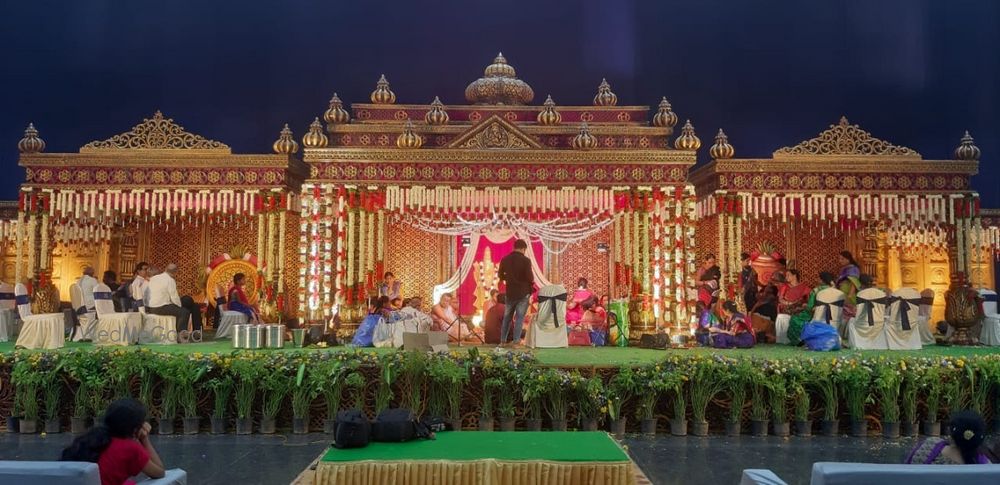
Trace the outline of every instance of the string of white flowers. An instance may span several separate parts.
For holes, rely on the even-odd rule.
[[[286,226],[287,217],[285,208],[279,208],[278,250],[276,263],[278,291],[284,293],[285,287],[284,281],[285,273]]]
[[[27,228],[28,234],[27,247],[28,245],[27,262],[27,278],[33,278],[36,276],[36,254],[37,247],[36,243],[37,239],[37,219],[35,214],[31,213],[29,216]]]
[[[258,231],[257,233],[256,256],[263,263],[265,260],[266,225],[266,218],[265,213],[259,213],[257,216],[257,226]]]
[[[15,275],[16,283],[22,283],[24,279],[23,259],[24,255],[23,246],[26,231],[24,219],[25,214],[19,211],[17,217],[15,247],[16,256]]]
[[[346,238],[347,250],[345,255],[346,261],[345,287],[348,291],[353,288],[355,280],[354,266],[355,256],[355,246],[356,210],[350,207],[347,211],[347,223]]]

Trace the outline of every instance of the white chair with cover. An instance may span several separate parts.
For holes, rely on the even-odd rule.
[[[32,315],[28,293],[24,284],[18,283],[15,287],[15,298],[19,314],[23,324],[21,331],[15,344],[15,348],[36,349],[55,349],[62,348],[65,343],[65,322],[63,313],[56,313]]]
[[[0,342],[7,342],[14,336],[17,319],[17,313],[13,286],[5,282],[0,284]]]
[[[243,313],[235,311],[229,311],[227,308],[227,298],[223,291],[221,286],[216,286],[215,290],[216,304],[219,310],[220,319],[216,327],[215,339],[230,337],[232,334],[233,325],[238,325],[247,324],[249,320],[248,316]]]
[[[934,345],[936,342],[931,320],[933,303],[934,303],[935,293],[933,289],[928,288],[921,291],[920,296],[921,300],[918,312],[918,327],[921,337],[921,342],[923,346]]]
[[[845,294],[840,290],[836,288],[827,288],[817,293],[813,313],[813,321],[818,321],[825,322],[833,326],[839,330],[842,329],[843,308],[845,299]]]
[[[432,328],[433,322],[432,318],[428,315],[414,308],[408,307],[402,309],[392,314],[397,318],[391,325],[392,331],[392,347],[399,348],[403,346],[403,333],[426,333]]]
[[[787,335],[788,328],[791,320],[791,315],[783,313],[777,315],[777,317],[774,323],[776,335],[776,344],[789,344],[790,342]]]
[[[136,302],[138,305],[138,311],[141,316],[142,322],[142,329],[139,335],[139,344],[158,344],[171,345],[177,343],[176,324],[176,318],[172,316],[162,315],[148,314],[145,309],[149,298],[149,292],[148,287],[145,291],[143,300]]]
[[[980,334],[980,344],[992,346],[1000,346],[1000,314],[998,314],[998,296],[996,291],[984,288],[979,290],[979,294],[984,303],[982,303],[984,316],[982,322],[982,328]]]
[[[888,350],[888,345],[885,328],[886,310],[890,300],[884,290],[876,288],[867,288],[857,293],[857,316],[851,319],[848,325],[848,344],[850,348],[858,350]]]
[[[567,291],[563,285],[548,285],[538,290],[538,311],[528,329],[527,346],[533,348],[563,348],[568,347],[568,336],[566,322],[566,307]]]
[[[89,308],[84,304],[85,300],[83,292],[78,282],[70,285],[70,292],[72,309],[78,324],[73,329],[72,341],[76,342],[85,341],[91,341],[96,327],[96,313],[94,308]]]
[[[97,320],[96,329],[92,339],[96,345],[128,345],[138,343],[142,325],[142,315],[138,313],[115,313],[111,289],[103,283],[97,285],[94,290],[94,297]]]
[[[901,288],[893,292],[889,320],[885,330],[889,350],[918,350],[922,348],[920,331],[917,327],[919,320],[920,293],[915,288]]]

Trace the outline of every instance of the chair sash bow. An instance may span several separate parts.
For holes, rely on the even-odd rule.
[[[14,300],[16,296],[12,293],[0,293],[0,300]]]
[[[890,298],[888,297],[869,299],[857,297],[858,304],[865,304],[868,326],[874,326],[873,318],[873,312],[874,304],[880,304],[884,306],[890,304]]]
[[[19,305],[29,304],[30,303],[29,296],[27,295],[17,295],[15,298],[16,304]]]
[[[112,293],[110,292],[94,292],[94,296],[95,300],[111,300],[112,298]]]
[[[73,311],[76,316],[83,315],[89,312],[86,306],[80,306]]]
[[[826,324],[830,324],[832,320],[832,307],[835,306],[843,308],[844,304],[843,299],[838,301],[830,302],[817,302],[816,305],[824,307],[824,316]]]
[[[981,299],[985,302],[991,302],[996,303],[1000,300],[998,300],[998,295],[996,294],[984,294],[986,295],[981,295]],[[1,295],[0,295],[1,298],[3,296]]]
[[[555,322],[555,326],[559,328],[560,324],[558,318],[558,314],[556,308],[556,301],[566,302],[567,298],[567,293],[561,293],[561,294],[549,296],[545,296],[539,295],[538,300],[539,305],[547,301],[552,301],[553,303],[550,310],[553,316]]]
[[[908,313],[911,305],[919,306],[921,302],[921,298],[916,298],[908,299],[900,297],[892,297],[894,302],[899,302],[899,310],[901,318],[902,330],[911,330],[911,326]]]

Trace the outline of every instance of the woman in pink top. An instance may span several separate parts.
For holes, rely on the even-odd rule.
[[[163,478],[165,471],[163,463],[149,440],[150,425],[146,421],[146,408],[140,403],[132,399],[122,399],[112,403],[105,413],[102,422],[75,439],[62,453],[62,461],[80,461],[98,463],[102,485],[135,485],[131,478],[141,473],[151,478]]]

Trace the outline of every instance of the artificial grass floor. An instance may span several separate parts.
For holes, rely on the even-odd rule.
[[[983,355],[1000,353],[1000,347],[930,346],[918,351],[867,351],[845,350],[833,352],[811,352],[800,348],[783,345],[759,345],[751,349],[739,349],[721,350],[705,348],[656,350],[633,347],[575,347],[556,349],[526,349],[534,354],[541,364],[553,366],[582,367],[598,367],[628,365],[640,365],[657,361],[671,354],[684,355],[698,354],[709,355],[723,355],[731,357],[750,357],[776,359],[797,357],[823,359],[846,355],[869,357],[881,355],[902,357],[963,356]],[[147,345],[141,346],[157,352],[182,354],[193,353],[228,353],[233,351],[229,339],[176,345]],[[93,345],[88,343],[68,342],[62,351],[73,349],[94,349]],[[325,349],[311,347],[304,350],[317,351],[352,351],[350,347],[339,346]],[[0,354],[14,352],[14,342],[1,342]],[[302,350],[287,344],[283,350],[262,350],[259,352],[286,352]],[[367,348],[361,350],[381,354],[394,351],[386,348]],[[451,346],[452,351],[464,352],[471,347]],[[137,350],[140,346],[114,347]],[[493,346],[479,347],[488,350]]]
[[[514,461],[603,462],[616,462],[629,461],[628,457],[618,444],[605,432],[529,432],[520,431],[487,433],[467,432],[437,432],[435,440],[416,440],[403,443],[389,443],[373,442],[363,448],[342,449],[330,448],[321,460],[327,462],[430,460],[460,461],[490,459]]]

